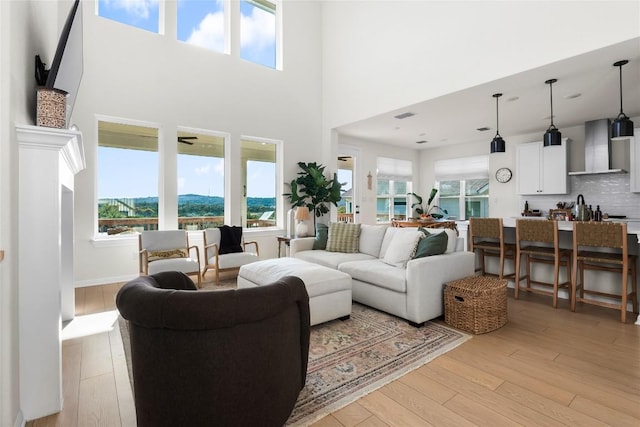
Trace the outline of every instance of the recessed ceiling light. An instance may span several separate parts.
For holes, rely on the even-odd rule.
[[[583,94],[579,93],[574,93],[576,94],[572,94],[564,96],[565,99],[574,99],[579,97]]]
[[[407,113],[404,113],[394,116],[396,119],[403,119],[414,116],[415,114],[411,112],[405,112]]]
[[[425,140],[419,140],[421,141],[416,141],[416,144],[423,144],[429,142]]]
[[[485,127],[487,126],[483,127],[477,128],[477,130],[482,132],[487,131],[491,129],[490,127]]]
[[[426,133],[424,132],[421,133],[417,136],[420,136],[421,137],[426,135]]]

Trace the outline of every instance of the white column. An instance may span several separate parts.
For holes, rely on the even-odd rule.
[[[18,198],[19,220],[19,276],[18,295],[19,305],[20,407],[26,420],[30,420],[58,412],[62,409],[62,382],[60,333],[62,321],[73,319],[75,307],[73,272],[73,187],[74,175],[85,167],[81,133],[76,131],[30,126],[16,126],[16,134],[19,147],[19,189]]]

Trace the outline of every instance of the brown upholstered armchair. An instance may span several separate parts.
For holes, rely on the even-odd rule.
[[[164,272],[149,276],[141,276],[124,285],[117,294],[116,301],[120,313],[129,323],[135,404],[138,426],[276,426],[280,427],[286,422],[305,383],[309,348],[309,316],[308,295],[301,279],[289,276],[270,285],[246,289],[209,291],[197,289],[188,276],[178,272]]]

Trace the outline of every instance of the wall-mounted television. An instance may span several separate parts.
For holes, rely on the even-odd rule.
[[[50,69],[46,70],[44,63],[36,55],[36,68],[35,73],[37,84],[44,87],[62,90],[68,93],[67,99],[66,120],[67,126],[71,125],[70,120],[83,72],[83,31],[82,4],[80,0],[75,0],[66,20],[58,42],[54,58]]]

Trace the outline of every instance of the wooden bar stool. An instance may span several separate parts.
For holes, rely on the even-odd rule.
[[[469,239],[470,251],[474,252],[477,250],[480,257],[480,267],[475,270],[476,272],[480,271],[482,276],[496,276],[501,279],[506,278],[515,277],[515,273],[504,275],[504,263],[505,259],[511,259],[515,261],[515,244],[511,243],[505,243],[504,238],[504,232],[502,218],[470,218],[469,225]],[[500,265],[498,274],[492,273],[487,273],[485,267],[485,256],[496,257],[500,259]]]
[[[575,311],[577,301],[610,308],[619,309],[621,313],[621,322],[626,323],[627,301],[631,299],[634,313],[638,313],[636,255],[628,254],[627,233],[627,223],[591,222],[574,222],[573,227],[573,277],[571,289],[572,296],[571,303],[571,310]],[[600,291],[585,289],[584,276],[584,270],[593,270],[620,273],[622,277],[621,294],[616,294]],[[599,299],[585,298],[585,294],[612,299],[621,299],[619,304],[610,303]],[[586,249],[596,247],[613,249],[615,252],[598,252]],[[628,292],[628,278],[631,274],[631,293]],[[579,281],[577,275],[578,269],[580,273]],[[578,288],[580,292],[577,296]]]
[[[522,219],[516,221],[516,259],[514,296],[517,300],[520,290],[547,295],[553,295],[553,307],[557,309],[558,289],[562,287],[566,288],[571,296],[570,288],[571,284],[571,250],[559,248],[559,234],[557,221]],[[531,268],[531,263],[554,264],[554,282],[550,283],[532,279]],[[565,267],[567,280],[559,284],[559,277],[560,267]],[[525,256],[526,275],[520,277],[521,256]],[[552,290],[531,287],[531,284],[551,287]],[[520,281],[527,279],[526,287],[520,287]]]

